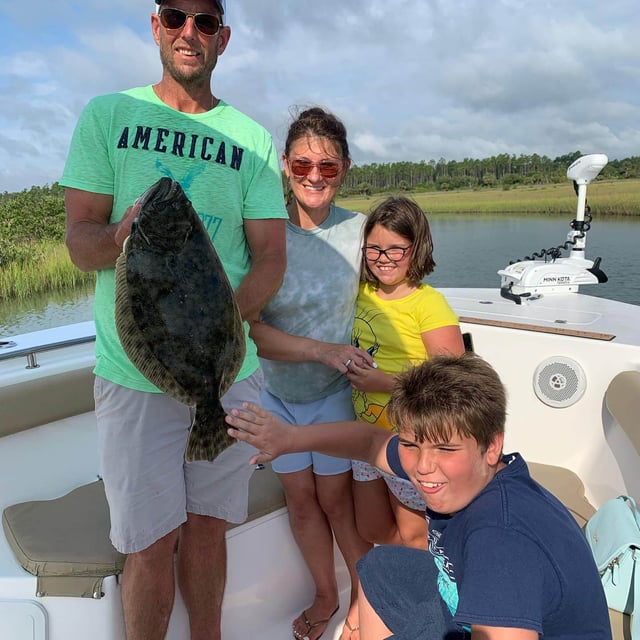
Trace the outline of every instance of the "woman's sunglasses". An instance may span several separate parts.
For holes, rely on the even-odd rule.
[[[288,160],[289,166],[293,175],[300,178],[308,176],[314,167],[317,167],[322,177],[326,179],[332,179],[337,177],[342,168],[342,164],[338,162],[324,161],[317,163],[313,163],[306,160]]]
[[[165,29],[172,30],[183,29],[188,17],[192,17],[197,30],[204,36],[214,36],[219,30],[222,25],[221,20],[216,15],[205,13],[188,13],[178,9],[170,8],[164,8],[159,13],[160,22]]]

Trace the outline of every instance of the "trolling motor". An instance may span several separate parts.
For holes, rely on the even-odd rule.
[[[536,299],[546,294],[577,293],[580,285],[607,282],[607,277],[600,269],[601,258],[591,261],[585,258],[586,233],[590,227],[591,216],[586,198],[587,185],[594,180],[609,161],[605,154],[589,154],[579,158],[570,165],[567,171],[567,178],[573,182],[578,199],[576,217],[571,224],[566,243],[558,247],[543,250],[528,257],[512,262],[505,268],[497,272],[501,277],[501,296],[521,305],[523,299]],[[571,248],[568,258],[561,258],[561,250]],[[585,222],[585,212],[588,218]]]

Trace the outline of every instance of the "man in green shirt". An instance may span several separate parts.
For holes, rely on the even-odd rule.
[[[164,639],[174,600],[174,549],[178,543],[178,583],[189,614],[192,640],[220,639],[220,617],[226,570],[225,523],[246,520],[249,468],[246,451],[233,444],[212,462],[183,462],[190,421],[189,408],[159,392],[131,363],[120,345],[114,321],[115,292],[114,265],[139,209],[133,202],[163,175],[179,181],[208,231],[234,289],[243,318],[254,317],[279,288],[285,268],[285,211],[277,157],[270,135],[256,123],[211,93],[211,77],[219,56],[226,50],[231,32],[225,20],[225,0],[156,0],[159,11],[151,16],[152,33],[160,51],[163,70],[159,83],[92,99],[78,120],[61,183],[66,188],[67,244],[73,262],[82,270],[97,272],[94,312],[96,327],[96,409],[102,473],[111,514],[113,545],[128,556],[123,577],[122,594],[128,640]],[[247,355],[236,381],[221,402],[227,412],[249,395],[258,401],[262,378],[256,351],[245,324]]]

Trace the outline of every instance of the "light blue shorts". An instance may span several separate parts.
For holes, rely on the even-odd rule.
[[[351,421],[355,419],[352,402],[351,388],[347,387],[343,390],[315,402],[298,404],[285,402],[263,389],[261,396],[261,403],[263,407],[275,415],[284,422],[291,424],[306,425],[325,422],[342,421]],[[312,466],[315,474],[325,476],[338,475],[351,470],[351,460],[344,458],[338,458],[315,452],[303,452],[282,455],[272,461],[272,468],[278,473],[291,473],[303,470]]]
[[[212,462],[203,461],[185,462],[184,457],[191,421],[191,409],[164,394],[135,391],[97,377],[94,388],[101,469],[111,517],[111,541],[115,548],[125,554],[141,551],[186,522],[187,513],[210,516],[234,523],[246,521],[248,506],[248,484],[255,467],[249,464],[249,458],[257,450],[241,441],[231,445]],[[264,375],[259,369],[251,376],[234,384],[221,400],[225,412],[241,407],[243,400],[258,404]]]

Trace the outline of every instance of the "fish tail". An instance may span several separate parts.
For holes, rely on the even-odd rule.
[[[235,439],[228,435],[224,411],[218,401],[217,406],[197,407],[194,420],[189,435],[185,456],[187,462],[202,460],[212,461],[229,446],[234,443]]]

